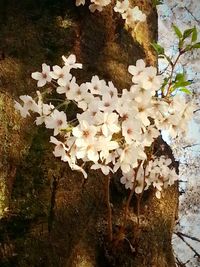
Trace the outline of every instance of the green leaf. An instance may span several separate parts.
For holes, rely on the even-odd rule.
[[[172,25],[172,26],[174,30],[174,31],[179,39],[181,39],[183,35],[182,34],[180,30],[176,25]]]
[[[191,46],[193,47],[190,48],[194,49],[192,48],[200,48],[200,42],[197,43]]]
[[[180,82],[176,82],[174,85],[175,88],[177,88],[190,85],[191,83],[188,81],[178,81]]]
[[[191,45],[187,45],[184,50],[186,53],[186,51],[190,51],[192,47]]]
[[[164,89],[168,82],[170,78],[171,77],[168,77],[164,78],[164,79],[163,83],[161,87],[161,91],[164,92]]]
[[[160,55],[161,55],[165,53],[164,48],[158,44],[156,43],[151,43],[152,46],[159,56]]]
[[[192,42],[195,42],[197,39],[197,30],[195,26],[192,34]]]
[[[183,39],[180,39],[179,42],[179,49],[181,49],[182,48],[184,43]]]
[[[184,81],[185,79],[185,74],[183,73],[178,73],[175,78],[175,82],[178,81]]]
[[[187,86],[191,84],[191,82],[187,81],[185,78],[185,74],[183,73],[178,73],[175,78],[175,80],[173,84],[173,86],[176,90],[178,88]]]
[[[193,33],[194,29],[195,28],[191,28],[186,30],[185,30],[183,34],[183,39],[186,39],[187,38]]]
[[[163,4],[163,0],[152,0],[154,8],[157,4],[158,5]]]
[[[187,94],[192,94],[192,92],[186,88],[184,87],[185,88],[181,88],[179,91],[183,92]]]

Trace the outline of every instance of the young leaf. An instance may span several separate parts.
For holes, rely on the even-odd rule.
[[[195,26],[192,34],[192,42],[195,42],[197,39],[197,30]]]
[[[178,81],[180,82],[176,82],[174,85],[174,88],[179,88],[185,86],[187,86],[191,84],[189,81]]]
[[[181,88],[179,91],[183,92],[187,94],[192,94],[192,92],[186,88],[184,87],[185,88]]]
[[[180,81],[184,81],[185,80],[185,76],[184,73],[178,73],[175,78],[175,82]]]
[[[163,0],[153,0],[153,6],[155,7],[157,5],[163,4]]]
[[[194,29],[195,28],[191,28],[186,30],[185,30],[183,34],[183,39],[186,39],[187,38],[193,33]]]
[[[176,25],[172,25],[172,26],[174,30],[174,31],[178,37],[180,39],[181,39],[183,35],[182,34],[180,30]]]
[[[151,43],[152,46],[159,56],[160,55],[161,55],[165,53],[164,48],[158,44],[156,43]]]
[[[191,46],[193,47],[190,48],[194,49],[192,48],[200,48],[200,42],[197,43]]]

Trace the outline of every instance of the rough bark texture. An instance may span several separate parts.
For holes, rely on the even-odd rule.
[[[136,199],[132,200],[128,220],[128,226],[125,231],[127,238],[110,244],[107,239],[107,211],[105,199],[105,178],[98,172],[90,172],[88,180],[84,183],[81,176],[53,157],[48,134],[43,128],[38,130],[31,126],[32,119],[22,120],[13,108],[13,99],[22,94],[34,94],[35,88],[35,82],[30,79],[31,72],[38,70],[43,62],[50,64],[61,64],[61,55],[67,55],[72,52],[76,54],[79,62],[84,64],[84,70],[77,72],[79,82],[88,81],[94,73],[108,81],[112,80],[119,90],[129,86],[131,79],[127,72],[127,66],[134,63],[139,58],[145,58],[148,64],[156,64],[156,60],[149,43],[157,38],[157,20],[156,11],[149,0],[132,1],[133,5],[137,4],[148,15],[147,23],[141,24],[131,31],[124,27],[124,23],[118,14],[114,13],[111,6],[107,8],[101,13],[90,14],[87,7],[76,8],[73,1],[35,0],[17,1],[13,0],[1,1],[0,6],[0,157],[0,266],[90,267],[107,267],[111,266],[124,267],[171,267],[175,266],[171,244],[171,240],[178,200],[178,192],[175,186],[165,190],[162,200],[156,199],[153,190],[145,194],[140,207],[141,218],[140,227],[136,227]],[[119,183],[119,176],[112,179],[111,194],[111,200],[113,204],[113,223],[115,237],[122,221],[124,204],[128,194]],[[173,157],[169,148],[159,139],[154,146],[162,153]]]

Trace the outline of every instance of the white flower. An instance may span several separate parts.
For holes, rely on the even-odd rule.
[[[119,123],[118,122],[118,118],[119,116],[115,113],[114,112],[110,113],[104,112],[106,113],[98,112],[95,116],[95,118],[97,122],[98,125],[102,125],[102,130],[103,134],[107,137],[108,136],[112,133],[116,133],[120,131]]]
[[[147,90],[140,85],[134,85],[132,86],[131,86],[130,90],[133,94],[135,98],[136,103],[137,102],[141,102],[144,101],[144,98],[146,102],[149,102],[151,99],[152,95],[150,91],[148,90]]]
[[[122,134],[124,137],[127,144],[129,144],[133,142],[133,140],[137,141],[141,140],[141,122],[139,120],[135,119],[128,119],[130,120],[125,120],[122,124]]]
[[[167,184],[170,186],[174,184],[176,180],[177,181],[178,180],[178,176],[175,171],[175,169],[171,169],[173,170],[170,170],[169,174],[167,178],[169,178],[167,180]]]
[[[29,110],[25,107],[22,106],[19,102],[15,101],[14,108],[19,111],[22,117],[25,118],[28,116],[30,116]]]
[[[92,83],[88,83],[88,81],[86,84],[91,93],[95,95],[103,95],[104,89],[105,91],[104,87],[106,86],[106,82],[104,80],[100,80],[98,76],[96,75],[92,77],[91,82]]]
[[[144,22],[146,19],[146,15],[140,10],[138,6],[137,6],[133,8],[132,11],[132,16],[134,17],[134,21],[139,21]]]
[[[130,100],[128,98],[126,102],[120,103],[122,101],[118,101],[116,109],[120,116],[122,121],[123,121],[134,119],[137,113],[137,108],[135,108],[132,104],[132,102],[130,106],[129,103],[126,103]]]
[[[44,122],[48,115],[50,115],[50,114],[55,107],[50,103],[51,104],[46,104],[42,103],[40,107],[40,108],[39,112],[40,116],[36,118],[36,125],[40,125]]]
[[[142,12],[138,7],[137,5],[136,7],[132,8],[128,8],[125,13],[122,14],[122,18],[125,19],[127,24],[130,25],[134,24],[136,22],[144,22],[146,19],[146,15],[143,13]]]
[[[74,170],[78,171],[82,173],[85,179],[87,179],[87,174],[83,168],[74,163],[69,163],[70,168],[73,170]]]
[[[15,102],[15,106],[14,104],[15,109],[19,111],[21,115],[21,116],[25,118],[28,115],[30,115],[29,111],[32,110],[30,111],[38,112],[39,110],[39,108],[37,104],[33,99],[31,96],[27,95],[23,95],[21,96],[20,97],[20,98],[23,102],[23,106],[19,103],[16,101]]]
[[[114,8],[115,13],[116,12],[118,12],[122,14],[123,12],[124,14],[125,10],[126,12],[129,6],[129,0],[125,0],[121,2],[119,1],[118,0]]]
[[[40,87],[44,86],[47,82],[51,82],[51,78],[52,79],[50,75],[50,66],[49,66],[44,63],[42,65],[42,70],[41,74],[40,72],[35,72],[31,74],[31,76],[33,79],[38,80],[37,85],[39,87]]]
[[[100,5],[95,4],[91,4],[89,7],[90,10],[93,14],[97,9],[100,13],[103,9],[104,8]]]
[[[134,78],[133,82],[137,81],[141,78],[138,79],[139,76],[140,78],[140,74],[143,73],[143,72],[145,69],[146,64],[145,64],[144,60],[140,59],[136,61],[136,66],[132,65],[131,64],[128,68],[128,72],[134,76]]]
[[[108,159],[110,155],[110,151],[117,149],[119,146],[118,142],[114,141],[111,141],[111,137],[113,136],[106,137],[104,136],[100,136],[97,143],[97,148],[100,153],[100,158],[103,162],[103,160],[108,160]]]
[[[84,121],[80,121],[80,124],[77,126],[73,128],[72,132],[73,136],[75,136],[77,138],[75,142],[78,147],[85,146],[85,144],[89,144],[93,141],[95,136],[97,132],[97,127],[93,126],[94,125],[89,125],[89,123],[88,122],[83,120]]]
[[[85,83],[83,83],[79,86],[78,86],[74,84],[72,88],[72,95],[71,95],[74,101],[75,100],[77,102],[81,101],[87,98],[89,98],[90,100],[91,97],[89,93],[88,94],[88,89]]]
[[[72,54],[67,58],[64,56],[62,56],[62,58],[64,62],[64,64],[70,68],[70,69],[74,68],[75,69],[80,68],[78,69],[82,69],[82,64],[80,63],[76,63],[76,56],[73,54]],[[83,6],[85,4],[85,0],[84,2]]]
[[[77,152],[76,150],[76,155],[78,159],[88,160],[84,158],[86,157],[89,158],[87,159],[94,162],[98,162],[99,158],[99,155],[97,150],[96,141],[97,140],[93,139],[89,141],[91,142],[86,142],[78,143],[77,148],[78,146]]]
[[[135,107],[137,107],[138,111],[137,116],[136,114],[136,119],[137,119],[141,120],[144,125],[146,126],[150,125],[149,114],[150,116],[151,108],[151,103],[147,102],[145,100],[142,102],[135,102]]]
[[[159,130],[158,130],[154,127],[156,126],[151,125],[147,127],[146,130],[146,131],[143,136],[144,140],[143,141],[144,146],[150,146],[156,137],[157,138],[160,134]]]
[[[114,101],[118,96],[118,92],[117,89],[111,81],[109,81],[108,83],[108,87],[107,85],[106,90],[107,88],[106,93],[108,89],[108,92]]]
[[[109,166],[97,163],[95,165],[94,163],[91,167],[91,169],[98,170],[96,169],[101,169],[101,170],[104,175],[108,175],[111,171],[112,173],[112,170]]]
[[[56,136],[62,129],[66,129],[68,125],[67,123],[67,119],[66,115],[62,110],[61,112],[56,109],[50,114],[51,115],[47,117],[45,121],[46,128],[53,129],[54,129],[54,136]]]
[[[50,142],[56,145],[54,149],[54,152],[53,153],[55,157],[61,157],[61,160],[64,161],[69,161],[69,156],[67,156],[66,152],[67,148],[66,147],[62,142],[58,141],[55,137],[51,136],[50,138]]]
[[[155,194],[158,199],[162,198],[161,197],[161,192],[158,190],[156,190],[156,194]]]
[[[105,112],[111,112],[115,110],[116,105],[116,101],[114,101],[112,97],[111,97],[109,93],[105,93],[102,97],[102,99],[99,104],[99,109]]]
[[[97,10],[101,12],[102,11],[104,6],[106,6],[111,3],[111,0],[91,0],[92,3],[89,7],[89,8],[92,13],[96,11]]]
[[[162,191],[163,181],[160,179],[156,179],[158,180],[153,181],[153,188],[154,186],[157,190],[158,191]]]
[[[67,99],[69,100],[73,100],[78,96],[82,94],[79,94],[80,86],[76,83],[76,79],[74,76],[70,82],[66,84],[66,86],[57,87],[57,91],[60,95],[61,94],[65,93]]]
[[[126,173],[123,173],[123,175],[120,179],[120,182],[125,185],[125,188],[128,189],[132,189],[133,187],[134,182],[135,178],[135,173],[134,169],[130,169],[130,171]]]
[[[141,146],[137,146],[134,144],[130,144],[132,145],[126,145],[124,149],[122,150],[118,150],[120,157],[114,169],[116,169],[120,167],[123,173],[125,173],[129,172],[131,168],[133,168],[137,167],[138,163],[138,159],[142,159],[143,161],[146,157],[146,155],[144,152],[142,147]]]
[[[159,90],[163,82],[163,77],[161,75],[157,75],[157,70],[156,68],[151,66],[152,67],[147,67],[143,73],[142,78],[141,84],[143,88],[145,88],[146,90],[150,90],[152,91],[152,95],[155,91]]]
[[[145,179],[144,175],[145,175],[143,167],[143,164],[141,164],[137,172],[136,180],[136,184],[135,191],[137,194],[141,194],[143,192],[144,188],[144,183]]]
[[[72,76],[69,71],[70,71],[70,70],[69,66],[65,66],[61,68],[60,66],[56,65],[54,67],[53,65],[53,70],[50,74],[52,78],[57,80],[58,85],[62,86],[66,86],[69,82],[71,80]]]
[[[85,5],[85,0],[76,0],[76,6]]]

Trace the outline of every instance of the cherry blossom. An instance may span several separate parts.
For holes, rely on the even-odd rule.
[[[70,67],[69,66],[65,66],[61,68],[60,66],[56,65],[54,67],[53,65],[53,70],[54,71],[50,72],[50,76],[54,79],[57,80],[58,85],[62,86],[66,86],[69,82],[71,80],[72,76],[69,72],[70,71]]]
[[[16,110],[20,111],[21,116],[25,118],[28,115],[30,115],[29,111],[31,111],[38,112],[39,108],[38,106],[31,96],[26,95],[22,95],[21,97],[20,95],[20,98],[23,102],[23,106],[19,103],[16,101],[15,100],[15,104],[14,106]]]
[[[76,0],[76,6],[85,5],[85,0]]]
[[[62,58],[64,62],[65,66],[68,66],[71,70],[72,68],[75,69],[82,69],[82,64],[80,63],[76,63],[76,56],[73,54],[69,55],[69,57],[67,58],[64,56],[62,56]]]
[[[85,162],[92,162],[91,169],[97,170],[98,169],[105,175],[113,173],[120,169],[123,175],[120,181],[124,184],[126,189],[132,189],[135,182],[135,193],[140,194],[152,185],[155,189],[156,197],[160,198],[162,189],[173,184],[178,178],[174,169],[170,169],[171,160],[162,157],[158,158],[153,157],[149,160],[147,156],[146,148],[150,146],[159,135],[161,130],[167,130],[172,137],[178,136],[186,131],[188,122],[191,118],[195,107],[178,95],[164,98],[156,95],[156,91],[158,91],[162,84],[163,78],[157,74],[156,68],[152,67],[146,67],[145,63],[142,59],[137,61],[136,66],[130,65],[127,70],[133,75],[133,83],[129,89],[122,89],[119,95],[117,89],[111,81],[107,82],[96,75],[92,77],[91,81],[79,84],[69,71],[73,68],[82,68],[81,64],[76,62],[76,57],[72,54],[67,58],[63,56],[65,67],[53,66],[53,70],[50,74],[57,84],[55,91],[59,96],[64,94],[66,99],[60,100],[54,100],[63,102],[56,107],[50,102],[45,103],[46,97],[43,100],[43,94],[37,90],[38,103],[29,96],[19,96],[24,105],[16,102],[14,107],[20,112],[23,117],[30,115],[30,111],[35,112],[40,115],[36,117],[36,125],[41,125],[44,121],[46,128],[53,130],[53,135],[49,141],[55,145],[53,153],[55,157],[60,157],[62,161],[67,162],[72,170],[80,171],[86,179],[87,174],[83,168]],[[57,110],[63,106],[67,106],[70,101],[77,105],[79,112],[76,117],[72,122],[67,122],[66,112]],[[94,1],[92,3],[101,5],[102,6],[108,2]],[[58,140],[62,135],[62,141]],[[58,139],[53,136],[59,135]]]
[[[118,0],[114,8],[115,13],[116,12],[118,12],[122,14],[127,11],[127,10],[129,7],[129,1],[127,0],[125,0],[121,2],[119,1]]]
[[[68,125],[67,120],[66,114],[62,111],[61,112],[56,109],[46,118],[45,122],[46,128],[53,129],[54,129],[54,136],[58,135],[58,134],[62,129],[66,129]]]
[[[51,136],[50,141],[52,143],[56,145],[54,149],[54,152],[53,153],[55,157],[61,157],[61,160],[64,161],[68,161],[69,158],[66,153],[67,148],[66,147],[63,143],[55,138],[56,137]]]
[[[48,64],[43,63],[42,66],[42,70],[41,74],[40,72],[35,72],[31,74],[31,77],[36,80],[38,81],[37,84],[38,87],[40,87],[44,86],[47,82],[51,82],[51,78],[52,79],[50,75],[50,66],[46,65]]]

